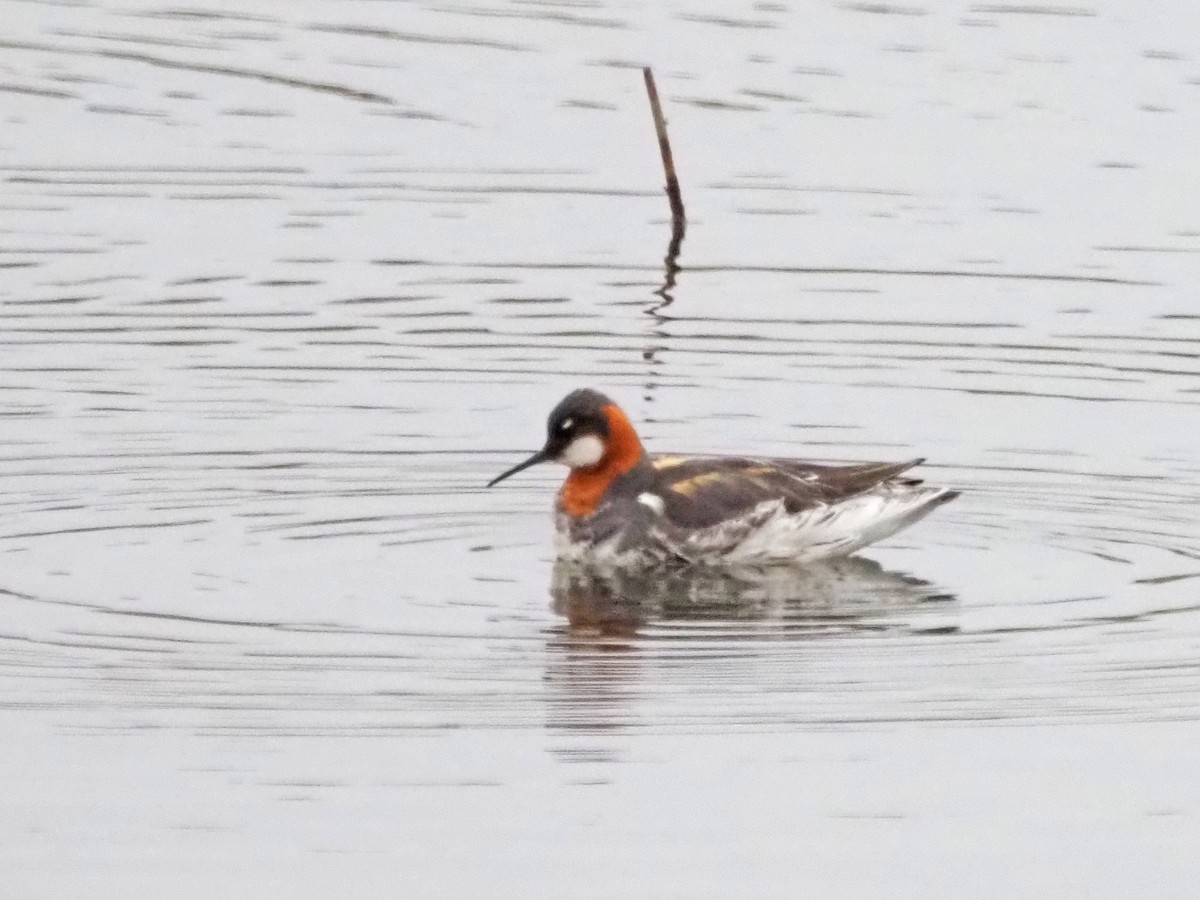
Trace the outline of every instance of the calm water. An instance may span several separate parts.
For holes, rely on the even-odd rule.
[[[1200,459],[1200,207],[1200,11],[1191,3],[984,4],[487,2],[75,3],[0,0],[0,476],[0,729],[0,858],[11,897],[410,896],[1192,896],[1200,867]],[[558,471],[537,469],[489,492],[481,484],[538,445],[549,406],[578,385],[601,387],[624,403],[651,448],[870,460],[928,456],[924,476],[966,492],[924,523],[859,557],[793,574],[606,580],[553,566],[549,509]],[[692,220],[676,288],[660,298],[668,215],[639,71],[655,65]]]

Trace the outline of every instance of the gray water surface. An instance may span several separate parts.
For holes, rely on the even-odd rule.
[[[531,897],[1194,896],[1200,840],[1200,315],[1195,300],[1200,248],[1200,13],[1192,4],[626,3],[107,3],[0,0],[0,611],[0,857],[8,897]],[[651,449],[856,460],[929,459],[920,474],[965,494],[918,526],[852,560],[756,577],[601,578],[554,566],[549,511],[560,470],[534,469],[488,492],[481,485],[540,444],[546,412],[571,387],[600,387],[623,403]],[[657,72],[691,220],[675,288],[661,297],[668,214],[639,67]]]

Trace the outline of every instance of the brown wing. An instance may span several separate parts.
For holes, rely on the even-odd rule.
[[[782,459],[658,456],[649,460],[655,472],[655,492],[664,499],[666,517],[678,525],[689,528],[707,527],[748,512],[760,503],[776,499],[782,500],[788,512],[797,512],[822,504],[834,503],[870,489],[897,476],[923,460],[917,459],[901,463],[879,463],[832,466]]]

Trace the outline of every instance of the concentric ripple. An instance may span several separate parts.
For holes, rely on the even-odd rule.
[[[623,4],[562,2],[98,4],[0,0],[0,611],[4,873],[11,896],[395,896],[578,896],[881,896],[906,873],[924,895],[973,896],[984,883],[1027,896],[1145,894],[1147,883],[1194,894],[1200,559],[1198,219],[1196,5],[1172,1],[1168,15],[1031,4]],[[652,450],[870,461],[927,458],[918,476],[964,493],[923,522],[856,558],[793,571],[604,575],[554,566],[548,513],[559,472],[532,469],[489,491],[485,483],[542,443],[545,414],[566,391],[586,384],[618,398]],[[669,225],[639,68],[654,63],[691,220],[676,274],[663,271]]]

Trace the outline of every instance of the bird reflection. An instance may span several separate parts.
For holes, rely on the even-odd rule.
[[[568,561],[557,561],[552,573],[551,594],[555,611],[566,618],[565,634],[619,639],[609,644],[619,646],[621,638],[634,638],[647,623],[688,621],[737,622],[756,620],[786,631],[873,630],[894,625],[897,617],[929,608],[931,602],[939,606],[954,598],[925,581],[904,573],[887,570],[874,560],[854,556],[814,562],[802,567],[687,568],[662,571],[603,570]]]
[[[566,620],[549,634],[547,668],[549,728],[565,732],[609,731],[636,724],[642,699],[653,698],[663,685],[656,685],[664,660],[692,659],[696,668],[715,657],[743,656],[748,666],[755,657],[780,651],[780,643],[835,637],[839,634],[904,630],[943,633],[956,629],[944,619],[955,607],[955,598],[927,581],[882,567],[879,563],[861,556],[815,562],[807,566],[728,569],[692,568],[661,571],[601,570],[577,563],[557,561],[551,579],[552,609]]]

